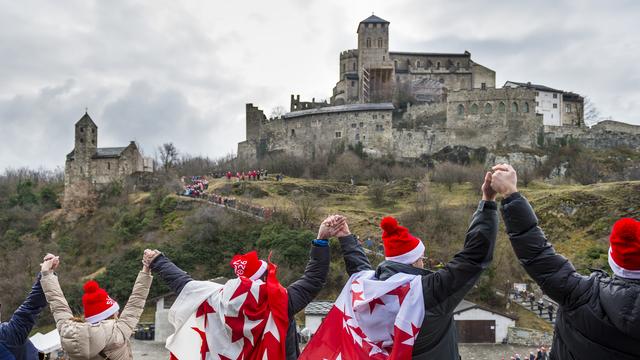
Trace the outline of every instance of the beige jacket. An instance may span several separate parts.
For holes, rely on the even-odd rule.
[[[120,315],[118,319],[105,320],[95,324],[91,324],[75,320],[58,282],[57,277],[52,271],[42,272],[41,283],[55,320],[57,329],[60,334],[62,347],[69,355],[72,360],[80,359],[97,360],[105,359],[100,353],[104,354],[111,360],[124,360],[133,359],[131,347],[130,338],[142,314],[152,281],[152,275],[143,272],[139,273],[129,300]]]

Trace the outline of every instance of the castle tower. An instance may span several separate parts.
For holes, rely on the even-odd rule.
[[[75,129],[74,158],[77,175],[87,177],[90,175],[91,160],[97,151],[97,126],[93,121],[89,115],[86,112],[83,117],[75,124]]]
[[[393,62],[389,56],[389,22],[374,15],[360,22],[357,30],[358,38],[358,55],[359,67],[358,72],[360,87],[359,102],[382,102],[391,101],[394,77],[394,69]]]

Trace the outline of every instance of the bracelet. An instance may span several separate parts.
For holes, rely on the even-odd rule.
[[[312,244],[319,247],[326,247],[329,245],[329,241],[325,239],[316,239],[312,241]]]

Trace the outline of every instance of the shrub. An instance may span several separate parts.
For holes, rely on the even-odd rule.
[[[380,207],[386,205],[386,183],[380,180],[374,180],[369,183],[367,194],[372,204],[376,207]]]

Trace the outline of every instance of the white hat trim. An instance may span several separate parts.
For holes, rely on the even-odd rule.
[[[640,270],[628,270],[623,268],[617,264],[615,262],[611,255],[612,251],[611,246],[609,249],[608,262],[610,266],[614,273],[615,274],[620,277],[630,279],[640,279]]]
[[[400,255],[394,256],[386,256],[385,259],[391,261],[397,262],[405,264],[412,264],[420,258],[424,256],[425,247],[422,241],[418,240],[418,244],[415,248],[408,252]]]
[[[120,309],[118,303],[114,301],[114,304],[110,307],[102,312],[98,314],[88,317],[85,318],[85,321],[90,323],[93,324],[97,323],[110,317],[114,314]]]
[[[267,268],[267,264],[265,261],[261,260],[260,259],[261,264],[260,268],[250,277],[250,280],[256,280],[260,278],[264,273]]]

